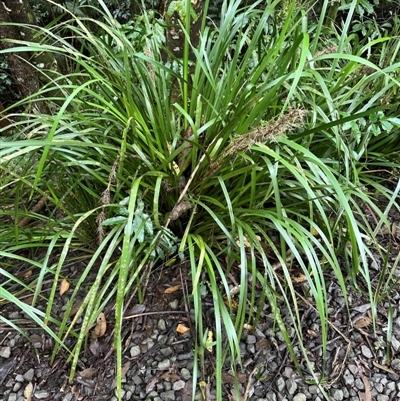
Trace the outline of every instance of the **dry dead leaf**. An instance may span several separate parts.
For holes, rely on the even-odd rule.
[[[168,287],[169,288],[165,289],[164,294],[171,294],[177,291],[181,288],[181,285],[179,284],[174,286]]]
[[[372,319],[366,316],[365,316],[358,319],[354,322],[354,326],[359,329],[367,327],[371,324],[372,320]]]
[[[87,368],[78,373],[78,377],[79,376],[83,379],[91,379],[93,376],[97,371],[97,369],[92,367],[91,368]]]
[[[107,328],[107,324],[105,314],[102,312],[101,312],[98,317],[96,322],[96,326],[95,327],[94,332],[97,337],[101,337],[104,336],[105,333]]]
[[[235,384],[236,380],[240,383],[246,383],[247,379],[247,377],[245,374],[239,373],[234,373],[231,371],[227,372],[223,372],[222,375],[222,379],[225,384]]]
[[[68,281],[64,278],[61,282],[60,287],[59,293],[60,291],[60,296],[64,295],[69,289],[70,285]]]
[[[361,393],[361,392],[358,393],[360,398],[360,400],[368,401],[372,401],[372,397],[370,388],[370,384],[366,376],[362,373],[361,372],[360,376],[364,384],[365,389],[365,393]]]
[[[189,330],[191,329],[186,326],[182,324],[178,324],[177,328],[177,332],[180,334],[184,334],[189,331],[191,331]]]
[[[297,276],[294,276],[292,277],[292,281],[299,284],[307,281],[307,277],[302,273]]]
[[[33,386],[32,382],[29,382],[25,388],[24,391],[24,397],[25,401],[31,401],[33,390]]]
[[[254,327],[252,325],[245,323],[243,326],[245,330],[246,330],[250,331],[254,329]]]
[[[387,372],[388,373],[392,374],[396,374],[395,371],[384,365],[382,365],[374,361],[372,361],[373,365],[379,369],[380,369]]]

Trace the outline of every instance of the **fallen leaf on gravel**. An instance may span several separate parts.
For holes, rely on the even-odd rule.
[[[176,374],[178,373],[170,372],[169,371],[164,373],[163,373],[160,378],[160,379],[168,381],[174,382],[180,379],[180,375]]]
[[[177,332],[180,334],[184,334],[189,331],[190,331],[190,328],[189,328],[182,324],[178,324],[177,328]]]
[[[85,369],[78,373],[78,377],[79,376],[83,379],[91,379],[93,376],[97,371],[97,369],[92,367],[90,368]]]
[[[167,288],[166,290],[165,288],[164,294],[171,294],[177,291],[178,291],[181,287],[180,283],[179,285],[172,286]]]
[[[360,318],[354,322],[354,326],[357,328],[363,328],[367,327],[371,324],[372,320],[372,319],[366,316]]]
[[[231,371],[227,373],[225,372],[222,373],[222,380],[224,383],[225,384],[235,384],[236,380],[240,383],[246,383],[247,379],[246,375],[241,373],[236,373],[235,376],[233,375]]]
[[[107,324],[105,315],[102,311],[98,316],[94,332],[97,337],[101,337],[104,336],[105,333],[107,328]]]
[[[29,382],[25,388],[24,391],[24,397],[25,401],[31,401],[33,391],[33,387],[32,382]]]
[[[365,389],[365,393],[359,392],[358,393],[360,400],[365,401],[372,401],[372,397],[370,389],[370,384],[366,376],[362,373],[361,372],[360,376],[364,384]]]
[[[297,283],[298,284],[302,283],[307,281],[307,277],[303,274],[302,273],[297,276],[293,276],[291,277],[293,282]]]
[[[64,295],[69,289],[70,285],[68,281],[65,279],[64,278],[61,282],[60,287],[60,296]]]
[[[393,370],[388,367],[384,365],[382,365],[374,361],[373,360],[373,365],[379,369],[383,370],[391,374],[396,374]]]

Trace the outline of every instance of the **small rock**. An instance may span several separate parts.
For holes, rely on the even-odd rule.
[[[164,400],[174,400],[176,399],[174,391],[170,390],[171,391],[162,392],[160,395],[161,399]]]
[[[276,384],[277,388],[280,393],[284,390],[285,386],[285,382],[283,378],[281,377],[277,379]]]
[[[361,351],[363,355],[364,356],[369,359],[373,357],[372,353],[368,347],[364,345],[361,346]]]
[[[388,395],[380,394],[377,397],[377,401],[389,401],[389,397]]]
[[[310,394],[315,395],[319,393],[320,391],[320,390],[317,385],[311,385],[308,389],[308,392],[309,390]]]
[[[394,370],[400,370],[400,359],[393,359],[391,363],[391,368]]]
[[[349,364],[348,367],[348,368],[353,375],[357,375],[358,374],[358,370],[357,366],[353,364]]]
[[[297,395],[293,397],[293,401],[306,401],[307,398],[305,394],[301,393],[298,393]]]
[[[173,354],[173,350],[169,347],[165,347],[167,348],[162,348],[160,351],[161,354],[165,357],[171,356]]]
[[[265,401],[277,401],[277,397],[276,397],[275,393],[271,392],[268,392],[265,396]]]
[[[382,393],[383,391],[383,386],[382,384],[378,382],[377,384],[376,382],[374,386],[378,393]]]
[[[165,370],[169,369],[170,365],[170,361],[171,360],[167,359],[165,360],[164,360],[158,363],[158,365],[157,365],[159,370]]]
[[[248,335],[246,341],[247,344],[255,344],[257,341],[256,336],[252,335]]]
[[[36,397],[38,399],[44,399],[49,397],[49,395],[48,391],[44,390],[39,390],[34,393],[34,397]]]
[[[360,390],[364,390],[364,384],[362,380],[358,378],[355,381],[355,387]]]
[[[8,346],[4,347],[1,347],[0,350],[0,357],[8,359],[11,355],[11,348]]]
[[[34,369],[32,368],[28,370],[23,376],[24,379],[29,382],[33,380],[34,374]]]
[[[180,302],[176,299],[170,302],[169,303],[170,308],[173,310],[174,310],[178,309],[179,303]]]
[[[160,319],[158,322],[157,326],[160,331],[165,331],[166,329],[166,323],[164,319]]]
[[[136,357],[140,355],[141,353],[140,347],[137,345],[133,346],[130,350],[130,353],[131,357]]]
[[[176,381],[173,385],[172,390],[177,391],[182,390],[185,386],[186,383],[182,380],[180,380]]]
[[[188,380],[191,378],[191,374],[189,370],[186,368],[182,368],[180,372],[183,379]]]
[[[344,392],[340,389],[334,389],[332,392],[332,396],[335,401],[342,401],[344,396],[343,393]]]
[[[10,393],[8,399],[8,401],[16,401],[17,399],[17,394],[15,393]]]
[[[71,401],[73,397],[73,394],[70,392],[66,394],[62,399],[62,401]]]
[[[400,343],[395,336],[392,336],[391,343],[392,346],[395,351],[398,352],[400,349]]]
[[[353,386],[354,382],[354,377],[350,372],[348,369],[346,369],[343,376],[344,381],[346,385]]]
[[[22,383],[16,382],[13,387],[12,391],[16,393],[19,391],[22,386]]]
[[[297,383],[292,379],[288,379],[286,382],[286,388],[289,394],[292,395],[296,392],[297,388]]]
[[[24,376],[20,374],[17,374],[15,378],[16,381],[19,382],[24,382]]]
[[[284,371],[283,371],[282,375],[287,378],[291,378],[293,374],[293,369],[290,367],[285,367]]]
[[[394,391],[396,386],[395,382],[390,382],[386,384],[385,393],[388,394],[389,394]]]

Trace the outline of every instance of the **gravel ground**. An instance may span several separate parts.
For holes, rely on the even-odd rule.
[[[282,336],[274,322],[270,307],[266,304],[257,327],[244,331],[241,340],[243,367],[237,374],[238,391],[242,401],[321,401],[325,399],[337,401],[381,401],[400,400],[400,299],[399,286],[395,286],[387,299],[378,305],[375,333],[372,326],[369,296],[348,287],[350,317],[347,312],[343,295],[333,276],[325,275],[327,284],[329,313],[327,357],[323,364],[320,337],[321,324],[311,300],[307,298],[307,288],[304,283],[297,286],[303,337],[309,360],[321,379],[321,388],[313,383],[298,343],[295,347],[303,377],[300,376],[291,359]],[[126,312],[123,328],[124,349],[123,372],[123,400],[173,400],[190,401],[193,387],[193,311],[186,311],[181,290],[166,295],[164,289],[181,280],[164,271],[147,289],[144,305],[134,305]],[[103,336],[88,341],[73,381],[68,380],[67,354],[61,350],[51,364],[51,353],[54,345],[45,332],[37,328],[19,311],[11,305],[2,305],[2,316],[14,321],[26,330],[27,338],[5,326],[0,326],[0,401],[47,400],[71,401],[76,400],[115,401],[115,355],[112,348],[113,334],[111,323]],[[213,378],[215,355],[207,351],[205,357],[205,365],[199,380],[203,380],[203,387],[196,385],[196,400],[214,401],[215,388]],[[228,360],[223,371],[223,400],[235,400],[234,380]],[[212,300],[204,297],[205,321],[212,328]],[[380,269],[379,263],[371,263],[372,282],[377,287]],[[62,314],[68,299],[65,295],[55,302],[55,313]],[[180,323],[192,329],[181,335],[176,329]],[[398,249],[392,243],[391,264],[398,256]],[[113,311],[111,307],[104,311],[106,319],[112,321]],[[282,308],[285,322],[290,325],[289,314]],[[393,316],[393,325],[388,325],[389,310]],[[389,234],[383,233],[381,243],[387,242]],[[395,277],[400,277],[400,269],[393,272]],[[71,339],[66,339],[66,345],[71,346]]]

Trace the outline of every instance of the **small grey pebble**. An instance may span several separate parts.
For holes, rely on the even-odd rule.
[[[380,382],[376,382],[374,386],[378,393],[382,393],[383,391],[383,386]]]
[[[377,401],[389,401],[389,397],[388,395],[380,394],[377,397]]]
[[[165,370],[169,369],[169,368],[171,364],[169,359],[165,359],[167,360],[164,360],[158,363],[158,365],[157,365],[159,370]]]
[[[291,378],[293,374],[293,369],[289,367],[285,367],[284,371],[283,371],[282,375],[287,378]]]
[[[357,375],[358,373],[358,369],[356,365],[350,364],[349,363],[348,368],[353,375]]]
[[[292,379],[288,379],[286,382],[286,388],[289,394],[292,395],[296,392],[297,388],[297,383]]]
[[[34,369],[32,368],[28,370],[23,376],[25,380],[29,382],[32,381],[32,380],[34,376]]]
[[[15,378],[16,381],[19,382],[23,382],[25,380],[23,375],[19,374],[17,374]]]
[[[278,391],[281,392],[284,390],[285,386],[285,382],[283,378],[281,377],[277,379],[276,384]]]
[[[191,378],[191,374],[189,370],[186,368],[182,368],[180,372],[183,379],[188,380]]]
[[[255,344],[257,341],[256,336],[252,335],[248,335],[246,341],[247,344]]]
[[[344,381],[346,385],[353,386],[354,382],[354,377],[350,372],[348,369],[346,369],[343,376]]]
[[[4,347],[1,347],[0,350],[0,357],[6,358],[6,359],[10,357],[11,355],[11,348],[8,346]]]
[[[398,382],[400,378],[398,374],[394,373],[389,373],[388,377],[392,380],[395,380],[393,381]]]
[[[390,394],[391,392],[395,390],[396,385],[395,382],[388,382],[386,386],[385,391],[386,394]]]
[[[62,401],[71,401],[73,397],[73,394],[70,392],[66,394],[62,399]]]
[[[15,393],[10,393],[8,399],[8,401],[16,401],[17,399],[17,394]]]
[[[13,387],[12,391],[16,393],[19,391],[22,386],[22,383],[18,382],[16,382]]]
[[[131,391],[127,391],[125,395],[125,399],[129,401],[132,397],[132,393]]]
[[[160,331],[165,331],[166,329],[166,323],[164,319],[160,319],[158,322],[157,326]]]
[[[306,401],[307,398],[305,394],[301,393],[296,394],[293,398],[293,401]]]
[[[271,392],[268,392],[265,396],[265,401],[277,401],[277,397],[276,397],[275,393]]]
[[[169,347],[165,347],[167,348],[162,348],[160,351],[161,354],[165,357],[171,356],[173,354],[173,350]]]
[[[317,385],[311,385],[308,389],[308,392],[309,390],[310,394],[315,395],[319,393],[320,391],[320,390]]]
[[[172,388],[174,391],[178,391],[183,389],[184,388],[186,383],[182,380],[179,380],[174,383]]]
[[[366,346],[364,345],[361,346],[361,351],[363,355],[364,356],[369,359],[373,357],[371,350]]]
[[[162,392],[160,395],[161,399],[164,400],[174,400],[176,399],[174,391],[170,390],[171,391]]]
[[[391,365],[390,365],[393,370],[400,370],[400,359],[396,359],[398,358],[392,360]]]
[[[38,399],[43,399],[48,398],[49,394],[48,391],[44,390],[39,390],[34,393],[34,397],[36,397]]]
[[[355,381],[355,386],[357,389],[364,390],[364,384],[362,380],[358,378]]]
[[[340,389],[334,389],[332,392],[332,396],[335,401],[342,401],[344,396],[343,393],[344,392]]]
[[[141,353],[140,347],[137,345],[133,346],[130,350],[130,353],[131,357],[136,357],[140,355]]]
[[[176,299],[174,300],[168,303],[170,304],[168,304],[171,308],[171,309],[175,310],[178,309],[179,303],[180,302]]]

